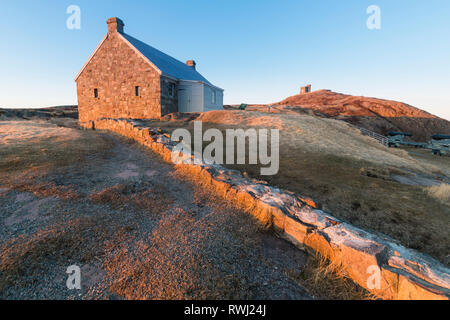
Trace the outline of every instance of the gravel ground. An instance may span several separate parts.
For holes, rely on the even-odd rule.
[[[14,186],[0,184],[0,299],[312,299],[311,295],[295,280],[299,278],[307,260],[306,254],[262,228],[249,216],[180,177],[172,166],[162,161],[155,153],[117,136],[92,131],[91,135],[103,135],[111,144],[110,150],[91,153],[87,162],[79,162],[49,171],[32,180],[28,192]],[[69,290],[66,285],[67,276],[66,269],[74,264],[81,268],[81,290]]]

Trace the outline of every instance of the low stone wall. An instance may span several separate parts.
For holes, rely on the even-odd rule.
[[[316,208],[312,200],[299,197],[293,193],[269,186],[263,182],[245,178],[237,171],[226,169],[218,165],[194,165],[178,164],[177,167],[188,172],[215,190],[217,194],[238,204],[264,224],[273,229],[281,236],[299,247],[326,257],[333,263],[340,265],[351,279],[378,297],[384,299],[450,299],[450,270],[437,261],[416,251],[405,248],[386,236],[375,235],[350,225]],[[138,121],[115,119],[102,119],[94,122],[96,129],[113,131],[136,141],[159,153],[165,160],[171,162],[171,152],[176,144],[167,137],[150,128],[141,125]],[[88,128],[92,128],[92,123],[80,124]]]

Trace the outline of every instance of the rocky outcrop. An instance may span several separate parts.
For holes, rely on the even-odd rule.
[[[377,296],[384,299],[448,299],[450,295],[450,270],[432,258],[401,246],[393,240],[383,235],[375,235],[350,225],[316,208],[314,201],[300,197],[291,192],[272,187],[263,182],[245,178],[238,171],[226,169],[220,166],[203,164],[195,165],[178,164],[176,168],[185,171],[196,178],[204,185],[215,190],[218,195],[236,203],[266,226],[274,229],[278,234],[301,248],[326,257],[333,263],[340,265],[351,279]],[[94,122],[95,129],[109,130],[133,139],[157,152],[167,161],[171,161],[171,155],[176,143],[154,129],[143,126],[138,121],[109,119],[102,119]],[[93,128],[92,124],[84,123],[85,128]]]
[[[450,122],[433,115],[427,112],[407,104],[395,101],[336,93],[329,90],[319,90],[310,93],[292,96],[280,102],[273,104],[279,112],[283,112],[283,108],[289,111],[302,112],[309,110],[315,114],[346,121],[358,126],[375,132],[384,135],[391,131],[398,131],[409,132],[413,134],[413,140],[427,142],[434,133],[450,134]],[[267,109],[265,105],[262,110]]]

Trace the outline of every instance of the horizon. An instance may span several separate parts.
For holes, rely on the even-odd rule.
[[[450,66],[448,62],[449,42],[442,41],[450,32],[450,3],[440,0],[412,3],[402,0],[392,3],[388,1],[349,1],[345,3],[335,3],[331,1],[286,1],[281,5],[275,1],[232,1],[212,3],[175,1],[169,4],[159,1],[142,3],[95,1],[60,1],[56,5],[49,0],[38,2],[21,0],[4,4],[3,12],[4,16],[0,23],[8,43],[15,50],[4,50],[0,54],[4,70],[0,79],[0,108],[41,108],[77,104],[75,77],[106,33],[106,19],[118,15],[125,23],[125,32],[181,61],[195,59],[200,73],[214,84],[225,89],[224,104],[270,104],[298,94],[301,86],[311,82],[313,91],[325,89],[345,94],[397,101],[410,105],[450,121],[450,96],[447,91],[450,86]],[[367,8],[375,3],[380,9],[380,29],[369,29]],[[71,15],[67,10],[72,4],[78,6],[81,12],[80,29],[69,29],[66,24]],[[39,20],[39,28],[29,25]]]

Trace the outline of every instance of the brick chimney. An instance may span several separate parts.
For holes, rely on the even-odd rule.
[[[124,31],[124,24],[122,20],[116,17],[114,17],[107,20],[108,29],[108,33],[110,34],[118,32],[123,33]]]
[[[186,63],[186,64],[194,69],[196,69],[196,62],[193,60],[188,60]]]

